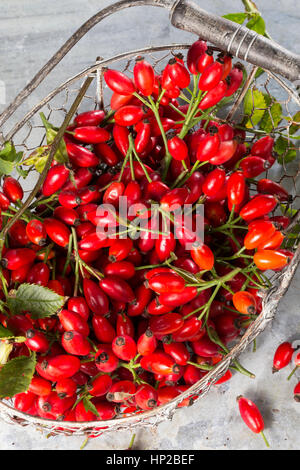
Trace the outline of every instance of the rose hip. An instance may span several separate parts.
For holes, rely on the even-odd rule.
[[[240,395],[237,399],[238,404],[240,413],[243,420],[252,432],[259,434],[261,434],[267,447],[269,447],[269,444],[265,437],[263,432],[264,430],[264,422],[260,412],[256,405],[251,400],[241,396]]]

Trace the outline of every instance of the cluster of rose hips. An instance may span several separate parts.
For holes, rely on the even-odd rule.
[[[198,40],[188,50],[186,67],[182,55],[174,55],[159,76],[145,59],[138,58],[134,67],[134,80],[117,70],[105,70],[103,79],[112,91],[110,111],[95,110],[78,114],[63,136],[69,160],[67,164],[53,161],[38,197],[10,229],[2,252],[1,297],[18,284],[27,283],[44,286],[67,298],[65,307],[56,315],[33,320],[29,311],[13,316],[6,310],[1,315],[1,322],[17,335],[25,336],[26,342],[15,343],[10,358],[29,355],[34,350],[37,355],[36,372],[27,391],[15,396],[14,404],[17,409],[42,418],[71,421],[110,420],[120,412],[140,412],[167,403],[204,377],[228,352],[228,345],[239,337],[261,312],[262,304],[258,291],[269,284],[263,272],[283,269],[294,254],[282,247],[289,217],[274,214],[277,204],[289,202],[289,195],[282,186],[269,179],[254,179],[274,164],[273,137],[267,136],[250,143],[246,143],[246,132],[218,119],[216,114],[223,99],[232,96],[242,84],[243,72],[240,65],[233,65],[231,56],[221,53],[217,58],[205,42]],[[0,197],[3,226],[20,207],[24,192],[18,181],[9,176],[4,179]],[[125,196],[136,213],[122,220],[118,211],[120,198]],[[98,228],[107,229],[122,226],[123,232],[115,237],[100,235]],[[180,222],[174,213],[187,204],[191,207],[188,217]],[[204,238],[190,228],[201,219],[204,229]],[[116,211],[98,214],[101,204],[111,205]],[[231,369],[251,375],[235,360]],[[217,383],[229,380],[232,376],[230,369]],[[198,213],[196,206],[201,203],[205,214]],[[192,401],[190,397],[179,404],[183,407]],[[129,237],[135,231],[140,231],[140,238]],[[140,225],[133,224],[137,217]]]

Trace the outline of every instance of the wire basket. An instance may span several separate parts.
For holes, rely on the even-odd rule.
[[[143,56],[152,64],[156,71],[160,71],[174,52],[184,52],[189,48],[189,44],[174,44],[146,48],[123,53],[108,59],[98,58],[94,64],[72,77],[52,91],[16,122],[16,110],[33,92],[40,83],[79,39],[94,25],[108,16],[121,9],[137,5],[150,5],[170,8],[173,2],[160,0],[137,0],[132,2],[122,1],[103,10],[85,23],[43,68],[0,117],[2,143],[12,139],[17,150],[22,150],[26,156],[39,146],[44,145],[44,130],[40,122],[39,114],[41,110],[55,125],[66,127],[74,113],[105,107],[108,90],[103,86],[102,69],[107,66],[132,74],[133,61],[138,56]],[[293,247],[295,254],[290,263],[284,270],[271,276],[272,287],[260,293],[263,297],[263,310],[239,341],[213,370],[186,391],[168,403],[149,411],[120,416],[112,420],[101,422],[59,422],[31,416],[15,409],[9,400],[0,401],[0,416],[4,421],[24,426],[31,425],[53,434],[99,436],[104,432],[139,427],[152,427],[167,419],[171,419],[178,405],[183,399],[192,395],[195,402],[208,392],[212,386],[228,369],[233,360],[260,334],[273,319],[279,302],[287,290],[300,260],[300,249],[299,240],[295,239]],[[261,90],[268,98],[262,111],[269,115],[269,133],[276,135],[285,134],[290,143],[290,129],[293,124],[293,116],[299,108],[300,100],[294,85],[269,70],[259,77],[255,78],[259,61],[252,59],[253,66],[244,61],[248,77],[242,89],[220,118],[234,124],[243,118],[243,100],[247,91]],[[290,163],[285,163],[285,157],[290,150],[288,146],[281,156],[283,164],[276,163],[268,173],[275,180],[283,184],[292,196],[289,205],[289,209],[295,209],[290,225],[286,230],[287,234],[295,226],[300,218],[299,204],[300,190],[300,166],[297,158]],[[226,48],[215,47],[215,50],[228,49],[241,59],[250,57],[251,46],[256,42],[252,39],[243,53],[241,39],[234,51],[230,50],[242,29],[233,24],[234,33],[229,36]],[[47,164],[41,176],[33,172],[26,182],[29,195],[16,217],[20,216],[35,196],[42,183],[43,175],[47,170]],[[287,119],[282,123],[274,123],[272,113],[273,97],[275,95],[282,108],[282,113]],[[51,146],[48,168],[55,151],[56,140]],[[255,137],[250,128],[247,134],[247,141],[251,142]],[[210,39],[202,23],[203,39]],[[215,44],[219,45],[216,39]]]

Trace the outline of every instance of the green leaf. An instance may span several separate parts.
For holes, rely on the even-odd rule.
[[[86,412],[89,411],[90,411],[98,417],[99,417],[99,414],[95,406],[90,400],[88,397],[84,397],[82,401]]]
[[[35,166],[36,170],[41,174],[43,170],[48,158],[49,154],[49,146],[41,146],[36,149],[23,161],[23,165],[30,166]]]
[[[52,124],[48,121],[44,113],[42,112],[41,111],[40,115],[42,122],[46,130],[46,132],[53,131],[57,131],[57,128]],[[51,134],[52,133],[49,133],[49,137]]]
[[[3,344],[3,340],[9,339],[13,339],[13,343],[19,343],[27,341],[25,340],[27,339],[23,336],[15,336],[13,332],[12,332],[7,328],[0,324],[0,344]],[[2,363],[0,360],[0,364]],[[2,343],[1,341],[2,339]]]
[[[4,364],[0,371],[0,398],[11,397],[18,393],[21,393],[27,391],[31,382],[33,375],[35,371],[36,361],[36,357],[34,352],[30,357],[22,356],[17,357]]]
[[[64,304],[64,298],[53,291],[45,287],[34,284],[29,284],[25,283],[20,285],[17,290],[10,291],[7,299],[7,303],[9,308],[13,314],[18,314],[26,311],[30,312],[32,318],[34,319],[47,317],[55,314]]]
[[[282,211],[283,215],[286,215],[291,218],[295,216],[299,210],[288,207],[286,206],[288,205],[280,204],[280,207]]]
[[[46,164],[47,160],[48,157],[44,157],[40,159],[38,160],[40,161],[36,162],[35,167],[37,171],[41,174],[43,171]]]
[[[264,130],[267,133],[271,133],[279,124],[282,120],[282,107],[280,103],[276,102],[275,98],[268,96],[270,95],[264,94],[265,102],[266,100],[266,105],[269,107],[265,112],[261,121],[260,125],[260,129]]]
[[[290,148],[283,156],[279,156],[278,158],[278,162],[281,164],[284,164],[289,163],[293,161],[297,158],[297,150],[294,146],[293,148]]]
[[[16,163],[17,163],[21,160],[23,156],[23,152],[17,152],[12,142],[8,141],[9,142],[5,142],[4,147],[0,152],[0,173],[6,175],[7,175],[11,174],[14,169]]]
[[[293,122],[296,124],[292,124],[289,129],[289,133],[290,135],[294,135],[300,128],[300,111],[298,111],[293,117]]]
[[[41,118],[43,122],[46,132],[47,144],[50,145],[52,144],[57,134],[58,130],[55,126],[54,126],[48,121],[43,113],[40,113]],[[68,155],[65,142],[62,138],[59,143],[58,148],[54,156],[54,160],[55,160],[59,163],[65,163],[69,161]]]
[[[18,166],[16,166],[16,170],[20,176],[22,176],[24,179],[27,178],[28,174],[29,174],[30,170],[25,170]]]
[[[54,156],[54,159],[59,163],[66,163],[70,160],[69,159],[67,151],[66,146],[64,139],[61,139],[59,143],[58,148]]]
[[[10,330],[6,328],[2,325],[0,323],[0,338],[3,338],[14,337],[14,335]]]
[[[264,19],[258,14],[255,14],[253,17],[246,25],[247,28],[256,32],[261,35],[264,35],[266,31],[266,27]]]
[[[287,139],[281,136],[276,140],[274,147],[274,151],[279,154],[278,158],[278,162],[282,164],[284,163],[288,163],[294,160],[297,156],[297,150],[295,146]]]
[[[227,19],[231,21],[239,24],[243,24],[245,20],[246,20],[248,16],[247,13],[229,13],[231,14],[223,15],[223,18]]]
[[[264,71],[263,69],[259,67],[255,75],[255,79],[257,79],[262,75],[265,73],[265,69]]]
[[[13,143],[9,141],[4,143],[4,147],[0,152],[0,158],[3,160],[11,162],[16,162],[20,161],[23,155],[23,152],[17,152]]]
[[[11,174],[14,169],[14,163],[9,161],[3,160],[1,157],[0,160],[0,174],[9,175]]]
[[[282,155],[287,149],[289,144],[288,140],[281,136],[276,140],[276,141],[274,145],[274,151],[280,155]]]
[[[249,89],[246,94],[244,100],[244,112],[246,116],[250,116],[246,123],[246,127],[251,128],[259,123],[265,114],[266,104],[265,98],[263,93],[258,90],[254,88],[255,89]]]
[[[297,223],[287,235],[284,241],[283,242],[283,246],[281,247],[288,249],[293,249],[298,246],[299,242],[300,228],[300,223]],[[287,216],[291,219],[298,214],[298,209],[294,209],[283,204],[280,204],[281,212],[282,210],[283,215]]]

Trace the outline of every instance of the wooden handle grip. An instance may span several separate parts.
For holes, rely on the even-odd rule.
[[[208,12],[200,8],[193,2],[189,0],[178,0],[174,5],[170,13],[170,19],[173,26],[196,34],[203,39],[208,41],[223,50],[254,65],[259,66],[272,72],[279,74],[293,82],[300,81],[300,56],[290,52],[276,43],[268,39],[245,27]]]

